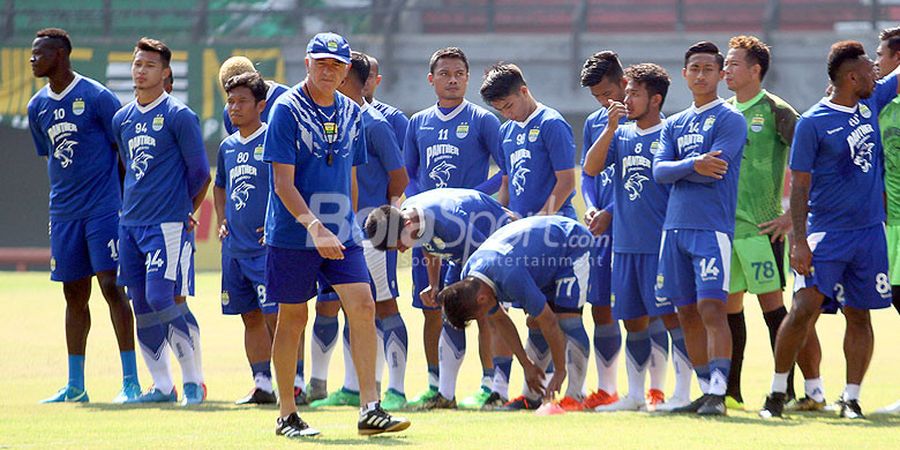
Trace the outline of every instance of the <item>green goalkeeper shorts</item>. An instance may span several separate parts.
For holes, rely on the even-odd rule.
[[[730,284],[730,293],[747,292],[754,294],[762,294],[782,290],[785,286],[784,263],[784,241],[771,242],[768,235],[736,239],[733,242]]]

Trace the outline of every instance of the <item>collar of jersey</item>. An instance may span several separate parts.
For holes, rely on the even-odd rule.
[[[546,108],[542,103],[536,101],[536,107],[534,111],[522,122],[514,121],[517,126],[524,128],[529,123]]]
[[[241,135],[239,130],[235,133],[239,142],[243,145],[245,145],[258,137],[267,130],[267,124],[264,122],[262,122],[260,127],[254,132],[249,136],[245,138]]]
[[[735,96],[734,102],[734,106],[742,113],[754,105],[768,93],[765,89],[761,89],[759,93],[751,99],[746,102],[738,102]]]
[[[169,96],[164,90],[161,95],[156,99],[147,105],[143,106],[139,104],[137,99],[134,100],[135,106],[138,111],[142,114],[146,113],[153,109],[165,100]]]
[[[61,101],[74,88],[83,77],[76,72],[72,72],[74,73],[74,78],[70,83],[61,93],[57,94],[50,88],[49,81],[47,84],[48,97],[55,101]]]
[[[716,99],[698,108],[693,102],[691,108],[694,114],[700,114],[720,105],[725,102],[721,97],[717,97]]]
[[[843,105],[841,105],[834,103],[826,97],[822,101],[823,105],[829,108],[837,111],[846,113],[851,114],[855,113],[858,107],[858,103],[852,107],[848,107]]]
[[[477,271],[470,271],[467,275],[478,279],[486,284],[490,287],[493,292],[496,297],[497,295],[497,288],[493,281],[491,280],[485,275]]]
[[[364,100],[363,101],[361,106],[360,104],[360,114],[364,113],[367,109],[371,107],[371,105]]]
[[[640,136],[644,136],[660,131],[663,127],[665,123],[664,120],[659,123],[647,129],[643,129],[638,126],[636,122],[634,125],[636,134]]]
[[[267,104],[274,93],[277,87],[277,83],[275,82],[269,82],[267,91],[266,96],[266,98]]]
[[[438,105],[436,103],[434,107],[436,116],[441,120],[445,122],[449,121],[455,118],[463,109],[467,105],[468,101],[464,99],[463,102],[447,114],[442,113]]]

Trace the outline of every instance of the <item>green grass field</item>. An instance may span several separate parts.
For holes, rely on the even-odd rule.
[[[748,344],[743,376],[744,396],[751,411],[731,411],[726,419],[705,419],[629,413],[611,414],[573,413],[552,417],[538,417],[531,413],[467,412],[407,413],[414,425],[401,435],[360,439],[355,433],[356,408],[300,411],[304,418],[324,433],[311,443],[291,442],[273,435],[275,408],[236,407],[233,403],[253,386],[243,349],[241,319],[220,315],[218,274],[200,274],[197,279],[198,296],[190,302],[201,325],[204,367],[210,398],[201,407],[186,409],[175,406],[143,406],[125,407],[108,403],[120,389],[120,364],[105,304],[96,287],[92,301],[93,327],[89,340],[86,380],[92,404],[38,405],[38,400],[54,393],[66,381],[62,286],[50,282],[46,273],[0,273],[0,301],[6,312],[0,316],[0,448],[88,447],[93,448],[288,448],[296,446],[395,446],[457,448],[535,448],[562,447],[655,448],[670,447],[763,448],[776,447],[835,448],[896,448],[900,439],[900,417],[871,416],[869,420],[854,422],[843,421],[831,414],[794,416],[767,423],[756,418],[755,412],[769,388],[772,365],[765,327],[756,301],[747,301]],[[877,348],[861,395],[864,411],[870,412],[900,398],[900,360],[896,346],[900,339],[900,319],[893,309],[873,313]],[[833,400],[843,388],[844,363],[842,354],[843,318],[823,316],[818,326],[824,353],[822,368],[828,399]],[[426,387],[424,356],[421,349],[421,316],[408,305],[409,277],[401,275],[402,309],[409,331],[411,348],[406,391],[414,396]],[[473,328],[469,334],[470,351],[460,377],[459,396],[465,396],[477,389],[480,371]],[[331,370],[331,388],[338,388],[342,378],[342,356],[336,351]],[[521,369],[514,366],[512,394],[521,389]],[[620,361],[619,389],[625,390],[624,357]],[[597,377],[592,364],[587,386],[594,389]],[[145,388],[151,379],[143,367],[140,376]],[[514,316],[520,324],[524,320],[520,314]],[[674,380],[669,376],[669,392]]]

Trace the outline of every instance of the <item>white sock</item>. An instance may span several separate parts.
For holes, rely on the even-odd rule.
[[[859,398],[861,386],[860,384],[847,384],[844,391],[843,395],[843,399],[848,401],[851,400],[858,400]]]
[[[650,377],[650,389],[655,389],[660,391],[664,391],[666,382],[668,358],[668,352],[657,345],[651,340],[651,351],[648,369]]]
[[[149,350],[143,345],[139,345],[146,365],[150,373],[155,387],[165,394],[171,393],[174,386],[170,368],[170,354],[168,342],[164,341],[160,349],[158,358],[153,351]]]
[[[818,378],[804,380],[805,395],[818,402],[822,402],[825,401],[825,396],[823,380],[821,377]]]
[[[396,391],[402,394],[405,393],[405,373],[407,362],[407,349],[405,345],[397,339],[391,339],[386,344],[386,351],[385,358],[388,366],[389,378],[388,388]]]
[[[195,359],[194,363],[199,379],[199,383],[201,384],[205,382],[202,366],[201,345],[201,338],[199,330],[199,327],[195,326],[188,322],[188,328],[190,333],[190,337],[193,343],[194,359]]]
[[[612,395],[617,393],[617,379],[618,357],[621,352],[617,352],[611,360],[606,361],[599,352],[595,349],[594,353],[597,367],[598,377],[598,389],[602,390]]]
[[[568,383],[565,395],[580,401],[585,397],[584,392],[585,381],[588,367],[590,350],[579,345],[571,339],[567,339],[566,346],[566,367]]]
[[[382,331],[376,326],[376,349],[375,372],[375,377],[376,385],[380,388],[383,377],[385,361],[384,338]]]
[[[343,387],[348,390],[356,392],[359,392],[359,386],[357,373],[352,358],[350,342],[346,337],[348,335],[344,333],[343,344],[344,367],[345,369]]]
[[[724,377],[722,372],[718,370],[713,370],[710,374],[710,378],[709,385],[707,393],[713,395],[722,396],[726,395],[728,379]]]
[[[373,410],[378,406],[379,402],[378,401],[375,401],[364,404],[361,404],[360,411],[360,417]]]
[[[706,380],[698,378],[698,383],[700,390],[702,394],[709,394],[710,392],[710,384],[708,380]]]
[[[538,351],[532,344],[529,339],[526,343],[525,350],[528,357],[537,367],[544,371],[548,368],[552,360],[552,359],[549,349],[541,355]],[[540,393],[533,391],[528,387],[527,383],[523,383],[522,395],[529,399],[536,399],[541,397]],[[548,382],[550,378],[549,374],[545,374],[544,385]]]
[[[509,381],[503,372],[499,370],[495,370],[493,379],[492,380],[492,391],[497,393],[504,399],[509,399]]]
[[[773,375],[773,379],[771,387],[771,391],[774,393],[786,393],[787,389],[787,380],[789,372],[783,373],[776,373]]]
[[[254,381],[256,388],[260,389],[267,392],[273,392],[273,387],[271,378],[261,374],[256,374],[254,377]]]
[[[465,353],[465,349],[459,349],[447,334],[446,330],[442,329],[439,341],[439,392],[445,398],[451,400],[455,398],[455,393],[458,374],[464,358]]]
[[[312,379],[326,381],[328,376],[330,360],[338,340],[337,335],[340,331],[337,331],[337,319],[335,316],[332,329],[334,335],[328,334],[324,339],[316,334],[317,329],[315,324],[311,334],[310,357],[310,375]],[[317,321],[321,320],[317,316]]]
[[[646,380],[647,369],[649,364],[639,367],[632,357],[626,357],[626,368],[629,390],[627,395],[640,403],[644,403],[644,388]]]
[[[173,351],[181,367],[183,383],[194,383],[199,384],[203,381],[196,365],[196,356],[194,350],[193,342],[189,334],[185,334],[180,330],[173,326],[168,326],[167,340]]]

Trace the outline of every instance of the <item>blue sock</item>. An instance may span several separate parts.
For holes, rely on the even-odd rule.
[[[668,355],[669,345],[669,333],[662,319],[650,321],[650,324],[648,330],[650,334],[651,343],[665,354]]]
[[[298,359],[296,368],[295,387],[305,388],[304,365],[304,359]]]
[[[588,363],[590,355],[590,341],[585,330],[582,318],[580,317],[572,317],[559,320],[559,325],[565,334],[566,340],[566,365],[568,384],[565,396],[580,400],[583,394],[584,383],[586,378]]]
[[[643,368],[647,363],[650,356],[651,346],[649,334],[648,330],[637,332],[628,332],[626,339],[626,353],[629,358],[633,360],[637,368]]]
[[[614,359],[620,350],[622,345],[621,331],[617,322],[599,326],[595,326],[594,331],[593,342],[595,350],[605,361],[610,361]]]
[[[708,364],[709,372],[709,393],[713,395],[726,395],[727,385],[730,371],[731,359],[720,358],[718,359],[711,359]]]
[[[84,390],[84,377],[85,355],[70,355],[68,357],[68,386],[74,388],[81,390]]]
[[[123,370],[123,383],[132,382],[138,383],[138,377],[136,365],[136,355],[134,351],[124,351],[120,353],[120,358]]]
[[[450,344],[452,344],[454,353],[465,353],[466,349],[466,341],[465,330],[458,329],[445,322],[443,325],[443,330],[447,335]]]
[[[252,371],[252,375],[256,378],[256,375],[262,375],[270,379],[272,378],[271,367],[270,359],[265,361],[257,362],[250,365]]]
[[[549,345],[543,335],[539,329],[528,329],[528,340],[533,344],[535,349],[542,355],[546,354],[549,350]]]
[[[492,360],[494,368],[494,372],[495,380],[498,375],[503,377],[504,380],[509,381],[511,374],[511,369],[513,361],[513,357],[494,357]]]
[[[199,329],[199,325],[195,317],[189,308],[187,302],[178,304],[178,309],[182,312],[185,319],[188,325],[195,327]]]
[[[673,352],[679,352],[682,357],[687,361],[690,361],[687,351],[682,328],[678,327],[668,331],[671,335]]]

